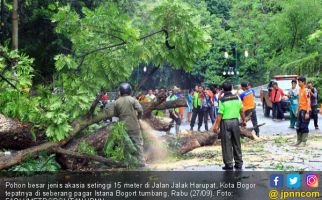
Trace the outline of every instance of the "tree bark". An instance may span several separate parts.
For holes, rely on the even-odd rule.
[[[18,0],[13,0],[13,4],[12,21],[12,47],[14,50],[18,49],[18,22],[19,18],[18,11]]]
[[[18,150],[38,145],[45,142],[45,137],[42,130],[35,128],[32,127],[32,124],[28,123],[24,123],[18,120],[8,118],[0,114],[0,148]]]
[[[202,133],[197,132],[193,132],[190,134],[186,136],[181,137],[178,139],[175,140],[179,140],[179,147],[177,151],[178,153],[183,154],[184,154],[192,150],[202,146],[211,145],[218,139],[218,134],[211,132],[213,131],[210,131]]]
[[[187,103],[186,99],[182,98],[180,98],[174,101],[161,101],[145,103],[142,103],[143,109],[144,110],[143,119],[151,117],[153,109],[154,110],[164,110],[174,108],[183,107],[187,107]]]
[[[95,147],[96,150],[98,155],[103,156],[104,156],[103,149],[105,143],[110,133],[110,129],[106,127],[103,127],[86,136],[72,139],[69,143],[62,147],[65,149],[72,152],[77,152],[78,145],[83,141],[87,141],[85,142],[90,145]],[[71,157],[67,155],[62,155],[58,157],[58,160],[63,167],[69,169],[78,169],[82,168],[88,164],[88,161],[84,161],[84,160],[80,161],[79,159],[75,159],[75,157]]]

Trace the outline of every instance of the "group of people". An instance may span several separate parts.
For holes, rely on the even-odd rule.
[[[216,121],[213,126],[213,131],[218,132],[220,128],[223,161],[224,165],[223,170],[242,169],[243,162],[240,141],[239,116],[242,120],[242,126],[246,126],[245,116],[250,112],[257,113],[252,111],[254,108],[248,109],[253,106],[251,99],[252,95],[248,96],[249,94],[253,93],[249,88],[248,91],[244,82],[241,86],[244,91],[239,95],[234,95],[232,92],[232,86],[228,83],[223,83],[223,96],[219,102],[218,116]],[[318,129],[318,117],[317,90],[313,86],[312,82],[307,82],[305,77],[301,76],[296,80],[292,80],[292,90],[287,94],[290,98],[291,128],[296,128],[297,134],[297,140],[294,146],[305,146],[308,138],[310,117],[314,119],[315,128]],[[279,108],[281,106],[276,104],[276,97],[281,98],[285,95],[275,82],[274,85],[271,96],[275,111],[281,112]],[[299,89],[295,86],[299,84]],[[322,113],[321,108],[320,113],[321,115]],[[233,160],[235,164],[233,167]]]
[[[300,77],[296,80],[291,80],[292,88],[288,94],[284,94],[284,91],[280,88],[279,88],[277,83],[273,83],[273,88],[271,94],[271,98],[273,105],[273,119],[280,117],[284,120],[284,115],[283,111],[281,107],[281,98],[284,96],[288,96],[290,103],[290,124],[289,128],[293,128],[297,130],[297,141],[295,145],[298,146],[300,145],[305,146],[307,141],[309,131],[309,127],[310,119],[313,119],[314,123],[315,129],[319,129],[318,122],[318,107],[318,92],[311,81],[307,82],[305,77]],[[299,85],[299,89],[297,88],[297,84]]]
[[[169,89],[163,87],[159,89],[149,89],[147,93],[145,94],[144,92],[140,92],[138,96],[136,97],[138,101],[142,103],[149,102],[155,102],[159,99],[165,98],[164,99],[164,100],[169,101],[174,101],[178,99],[179,98],[183,98],[184,96],[184,91],[179,88],[175,86],[173,89]],[[174,122],[175,124],[175,130],[176,134],[180,131],[180,126],[184,118],[184,107],[178,107],[180,108],[176,108],[170,109],[168,110],[169,116],[172,120],[170,123],[170,126],[174,126]],[[156,113],[164,113],[164,111],[159,111]],[[167,132],[168,134],[171,132]]]
[[[299,100],[301,88],[300,79],[296,80],[296,79],[290,81],[292,85],[292,89],[286,94],[282,89],[278,87],[278,83],[273,83],[273,87],[271,91],[270,97],[271,97],[273,113],[273,120],[280,119],[285,120],[284,116],[284,112],[282,108],[282,100],[285,95],[289,98],[290,102],[289,111],[290,109],[290,128],[296,128],[297,116],[299,106],[301,106]],[[319,129],[318,122],[318,112],[319,114],[318,108],[319,110],[318,101],[318,90],[314,87],[312,82],[310,81],[309,80],[306,84],[306,79],[304,87],[308,97],[310,101],[309,105],[311,109],[309,115],[310,115],[310,119],[313,119],[314,123],[315,129]],[[299,88],[298,90],[297,84],[299,84]]]
[[[240,126],[245,127],[246,125],[247,117],[250,117],[257,136],[259,136],[259,130],[257,124],[257,120],[255,98],[255,92],[251,88],[250,84],[246,82],[241,83],[236,91],[232,83],[226,82],[219,87],[214,87],[212,91],[209,87],[198,85],[188,94],[188,113],[191,112],[190,128],[193,130],[196,119],[198,116],[198,130],[200,130],[203,122],[207,131],[208,129],[208,119],[212,122],[212,130],[218,134],[220,131],[224,170],[231,170],[234,168],[238,170],[242,169],[243,163],[240,138]],[[131,96],[132,92],[131,86],[127,83],[120,84],[120,97],[114,102],[113,115],[119,117],[121,121],[125,122],[127,131],[134,144],[138,146],[139,152],[139,158],[144,166],[143,151],[143,141],[140,129],[139,120],[143,111],[142,107],[139,102],[147,98],[151,101],[158,101],[156,96],[165,98],[168,101],[173,101],[180,97],[180,89],[161,90],[163,91],[150,90],[143,98],[141,94],[136,98]],[[306,83],[306,77],[300,77],[296,80],[292,80],[292,90],[286,95],[290,98],[291,121],[291,128],[296,128],[297,132],[297,139],[296,146],[303,145],[305,147],[309,131],[308,126],[310,121],[310,117],[313,116],[315,127],[318,128],[317,119],[318,110],[317,103],[317,91],[313,86],[311,82]],[[179,114],[178,108],[169,109],[169,115],[176,124],[176,132],[178,132],[182,119]],[[278,88],[278,84],[274,84],[274,88],[271,96],[276,100],[275,96],[284,96],[284,92]],[[276,112],[280,112],[276,101],[272,101],[275,105]],[[298,82],[300,89],[296,87]],[[241,118],[241,123],[238,119]]]
[[[197,116],[198,118],[198,130],[199,132],[204,122],[206,132],[208,130],[208,123],[209,117],[213,125],[218,116],[219,110],[219,105],[223,97],[225,92],[223,86],[215,86],[212,91],[209,87],[206,87],[197,85],[193,91],[191,91],[188,97],[188,108],[191,107],[192,117],[190,123],[190,130],[193,131]],[[250,117],[255,131],[257,136],[259,136],[259,131],[256,112],[255,93],[250,84],[250,83],[244,82],[243,81],[236,91],[231,83],[231,94],[236,95],[243,105],[243,110],[245,113],[245,115]],[[187,111],[190,112],[190,109]]]

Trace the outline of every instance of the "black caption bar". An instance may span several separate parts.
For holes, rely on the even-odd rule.
[[[271,183],[271,177],[275,172],[248,172],[244,171],[224,172],[159,172],[127,171],[125,172],[112,172],[104,173],[100,172],[92,173],[69,173],[47,174],[25,177],[16,177],[11,174],[2,175],[0,178],[0,199],[7,200],[95,200],[118,199],[217,199],[274,199],[269,192],[273,189]],[[287,191],[295,189],[288,189],[285,185],[278,189],[284,189],[281,194],[285,195]],[[306,191],[309,189],[303,185],[296,191]],[[320,191],[321,187],[317,188],[311,188],[311,190]],[[288,172],[279,172],[286,176]]]

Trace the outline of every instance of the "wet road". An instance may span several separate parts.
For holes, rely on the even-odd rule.
[[[274,121],[270,118],[264,117],[262,106],[259,99],[256,99],[256,105],[257,103],[256,111],[258,120],[258,124],[266,123],[265,124],[265,125],[261,127],[260,128],[260,134],[263,135],[285,135],[289,134],[296,133],[296,131],[297,130],[288,128],[290,123],[289,118],[289,113],[285,113],[286,120],[284,121]],[[320,130],[315,130],[314,124],[313,123],[313,119],[311,119],[309,127],[311,133],[312,132],[318,132],[322,133],[322,117],[320,114],[319,117],[319,121],[318,123],[320,127]],[[185,119],[184,118],[183,122],[180,127],[180,130],[189,130],[190,128],[190,123]],[[193,130],[197,130],[198,125],[197,124],[197,119]],[[247,127],[252,127],[252,123],[248,121]],[[211,123],[209,120],[208,125],[208,127],[211,127]],[[170,132],[174,133],[175,131],[173,127]],[[201,131],[204,131],[204,124],[201,129]],[[185,115],[183,116],[186,116],[186,112]]]

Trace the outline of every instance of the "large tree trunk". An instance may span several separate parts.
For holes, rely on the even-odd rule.
[[[32,124],[24,123],[16,120],[7,118],[3,116],[0,122],[0,140],[1,138],[0,148],[13,149],[22,149],[22,150],[8,154],[0,154],[0,170],[19,163],[30,155],[34,155],[40,151],[53,151],[53,149],[64,146],[68,151],[69,156],[73,157],[70,152],[75,152],[75,150],[80,141],[85,140],[90,144],[93,144],[96,148],[100,149],[105,142],[106,138],[108,135],[108,129],[101,129],[95,132],[95,134],[89,136],[81,139],[73,139],[76,135],[90,125],[97,123],[105,119],[110,115],[109,111],[103,113],[99,113],[94,116],[93,111],[97,104],[96,99],[86,115],[75,120],[71,123],[72,129],[69,134],[69,137],[62,141],[56,143],[54,142],[45,142],[45,138],[42,132],[36,132],[33,135]],[[152,125],[159,126],[158,130],[169,130],[169,125],[154,117],[151,113],[154,110],[158,110],[174,108],[181,106],[186,106],[186,103],[184,99],[180,99],[176,101],[165,102],[164,99],[155,103],[151,103],[143,104],[143,107],[149,111],[144,111],[146,119],[155,119],[153,120],[148,120]],[[73,168],[73,160],[70,162],[69,158],[62,156],[62,161],[67,168]],[[79,157],[79,155],[75,153],[74,157]],[[99,158],[95,159],[99,161]]]
[[[8,118],[0,114],[0,148],[8,149],[19,150],[38,145],[45,142],[45,137],[42,130],[36,129],[37,128],[32,128],[32,124],[28,123],[24,123],[14,119]]]
[[[19,18],[18,11],[18,0],[13,0],[13,4],[12,21],[12,47],[14,50],[18,49],[18,22]]]
[[[192,131],[194,132],[188,131],[182,131],[180,136],[176,137],[168,135],[164,136],[166,140],[175,151],[181,154],[184,154],[197,148],[203,146],[212,145],[218,138],[218,134],[215,133],[211,131],[203,132],[203,133]]]

